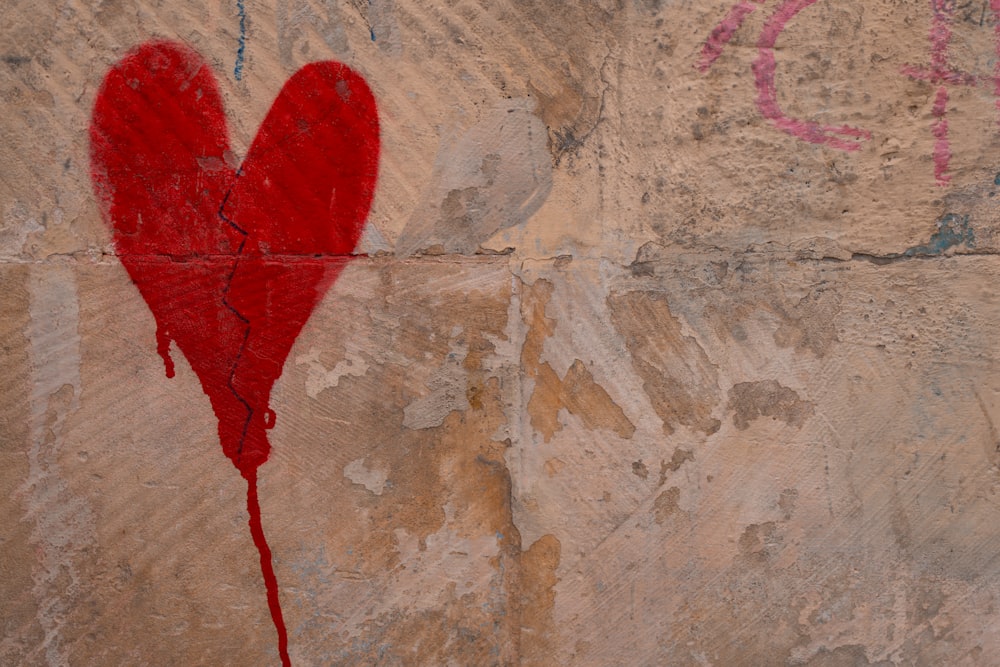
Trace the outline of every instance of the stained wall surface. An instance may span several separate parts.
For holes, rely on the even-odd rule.
[[[1000,4],[937,0],[490,0],[7,0],[0,8],[0,388],[0,601],[2,665],[280,665],[257,549],[248,530],[247,483],[220,448],[216,416],[189,358],[170,345],[176,376],[166,379],[153,315],[119,259],[105,209],[92,184],[90,117],[105,74],[137,45],[154,40],[180,42],[201,55],[216,78],[228,118],[233,165],[239,165],[283,83],[306,63],[335,59],[364,76],[377,102],[382,146],[374,202],[356,252],[298,334],[271,395],[270,459],[258,469],[260,503],[294,665],[1000,665],[1000,259]]]

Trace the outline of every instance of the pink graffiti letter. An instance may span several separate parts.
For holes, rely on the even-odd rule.
[[[715,27],[703,46],[700,58],[696,68],[705,73],[721,54],[725,46],[731,39],[749,14],[756,10],[756,6],[748,0],[741,0],[731,8],[724,19]],[[760,5],[765,0],[752,0]]]
[[[995,102],[998,112],[1000,112],[1000,0],[991,0],[990,4],[995,23],[994,32],[995,38],[996,60],[994,68],[994,94],[996,98]]]
[[[791,118],[785,115],[778,104],[775,83],[775,73],[776,65],[774,47],[779,35],[794,16],[818,0],[785,0],[767,21],[758,40],[758,55],[752,66],[758,91],[757,105],[763,116],[784,132],[810,143],[823,144],[845,151],[854,151],[860,148],[859,139],[871,140],[871,133],[866,130],[849,126],[832,126]]]
[[[952,156],[948,134],[948,122],[945,117],[949,95],[946,84],[976,86],[977,81],[975,76],[952,69],[947,62],[947,52],[956,4],[954,0],[930,0],[933,17],[929,36],[931,44],[931,65],[925,68],[907,65],[901,69],[904,74],[914,79],[927,81],[938,85],[932,110],[934,120],[932,124],[932,133],[935,138],[934,156],[934,171],[937,184],[943,186],[947,185],[951,178],[947,171]],[[996,0],[992,0],[991,5],[995,15],[1000,8],[1000,4]]]

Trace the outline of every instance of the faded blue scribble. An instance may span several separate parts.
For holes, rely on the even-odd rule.
[[[371,20],[372,8],[373,0],[368,0],[369,12],[368,11],[369,25],[371,41],[376,41],[376,36],[374,30],[373,24]]]
[[[244,62],[244,56],[246,41],[246,14],[244,0],[237,0],[237,5],[239,20],[239,29],[240,33],[239,37],[237,55],[234,70],[234,76],[237,81],[241,81]]]
[[[937,222],[938,230],[931,237],[927,244],[914,246],[904,251],[902,255],[907,257],[940,255],[950,248],[963,244],[970,249],[975,248],[975,237],[974,232],[970,224],[968,215],[962,216],[955,214],[946,214]]]

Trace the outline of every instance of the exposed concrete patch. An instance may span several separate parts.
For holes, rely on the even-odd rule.
[[[374,222],[369,222],[364,228],[361,236],[358,241],[356,250],[359,254],[363,254],[373,256],[383,253],[388,253],[392,251],[392,247],[378,227]]]
[[[580,360],[575,360],[564,378],[560,380],[550,365],[546,362],[539,367],[534,391],[527,407],[533,425],[547,443],[562,426],[559,419],[559,411],[564,408],[571,414],[580,418],[587,429],[607,429],[626,439],[631,438],[636,429],[618,405],[612,401],[606,390],[595,383],[592,375]]]
[[[497,232],[523,223],[542,206],[552,188],[552,167],[545,146],[546,136],[544,124],[532,112],[533,100],[508,100],[491,110],[453,145],[443,146],[436,162],[430,198],[413,213],[399,237],[395,250],[397,255],[406,256],[418,251],[451,252],[471,254]]]
[[[781,347],[791,347],[799,351],[808,350],[820,357],[826,354],[837,339],[835,319],[840,309],[840,296],[833,290],[815,289],[794,303],[779,309],[779,313],[784,316],[784,320],[774,334],[774,341]]]
[[[405,428],[421,429],[439,426],[452,411],[462,412],[470,408],[470,401],[481,407],[479,396],[482,389],[467,386],[469,382],[468,371],[462,366],[468,354],[467,345],[463,342],[456,342],[450,350],[443,366],[431,375],[426,385],[431,392],[405,406],[403,424]],[[452,333],[453,340],[462,332],[458,326]]]
[[[305,354],[296,356],[295,361],[296,365],[306,365],[308,369],[308,377],[305,389],[307,394],[311,398],[316,398],[323,390],[337,387],[342,377],[347,376],[363,376],[368,370],[368,360],[359,353],[357,341],[349,341],[348,346],[348,357],[340,361],[331,369],[327,369],[323,364],[320,358],[320,351],[314,347]]]
[[[781,491],[778,505],[783,514],[784,520],[789,520],[795,511],[799,496],[798,490],[793,488],[787,488]]]
[[[675,486],[668,489],[660,493],[656,498],[653,505],[653,512],[656,523],[663,526],[667,521],[669,517],[679,510],[680,489]]]
[[[345,374],[310,400],[287,401],[287,416],[275,429],[275,441],[296,442],[295,423],[321,420],[328,442],[323,457],[310,448],[289,447],[268,466],[281,483],[269,488],[283,516],[297,517],[294,523],[275,522],[273,540],[309,546],[289,554],[278,573],[288,582],[289,622],[301,630],[300,645],[311,648],[307,655],[324,664],[366,665],[389,661],[443,664],[455,659],[464,664],[515,664],[519,645],[520,537],[511,515],[511,481],[505,459],[508,444],[493,435],[506,430],[507,398],[494,371],[495,344],[504,344],[510,296],[509,274],[502,264],[470,259],[467,265],[426,261],[403,263],[384,259],[356,263],[354,282],[344,284],[334,306],[316,319],[304,333],[303,348],[310,351],[316,340],[355,340],[360,347],[341,358],[362,357],[367,365],[365,373]],[[309,384],[315,368],[305,363],[287,367],[280,396],[298,396]],[[302,540],[302,521],[313,539]]]
[[[700,311],[697,315],[705,318],[717,336],[745,346],[762,344],[748,331],[758,317],[767,317],[769,334],[777,346],[823,359],[838,341],[838,320],[843,306],[841,295],[822,281],[790,289],[776,278],[781,272],[763,256],[746,258],[733,253],[724,259],[705,258],[700,262],[686,262],[686,287],[699,295]],[[647,244],[638,253],[631,269],[652,276],[661,274],[669,266],[661,263],[664,247]],[[798,255],[786,248],[784,252],[790,260]],[[694,317],[694,313],[683,312],[686,318]]]
[[[756,381],[735,384],[730,391],[727,409],[733,411],[733,423],[741,430],[747,429],[752,421],[760,418],[769,417],[780,420],[792,427],[801,427],[814,413],[813,403],[802,400],[795,391],[782,385],[775,380]]]
[[[664,433],[670,435],[681,423],[710,435],[719,429],[720,421],[711,415],[719,399],[717,372],[704,351],[693,338],[682,333],[679,320],[671,314],[666,295],[660,292],[633,291],[608,297],[608,304],[615,327],[623,337],[632,356],[633,367],[643,380],[643,386],[655,410],[662,420]]]
[[[764,564],[770,559],[772,553],[780,547],[780,537],[777,532],[777,526],[775,522],[767,522],[760,524],[752,524],[747,526],[739,538],[738,545],[740,556],[748,565],[753,566]]]
[[[553,616],[556,596],[555,587],[558,582],[557,572],[561,558],[561,542],[550,533],[535,541],[521,556],[521,660],[519,664],[543,666],[552,664],[553,651],[559,640],[559,631]]]
[[[544,342],[554,331],[556,322],[546,316],[545,309],[551,297],[553,287],[549,281],[540,279],[527,289],[523,305],[523,316],[528,324],[528,331],[522,353],[522,365],[528,377],[534,378],[535,386],[527,405],[532,425],[547,443],[562,427],[558,412],[564,408],[571,414],[580,418],[587,429],[607,429],[626,439],[631,438],[636,428],[603,387],[595,383],[591,373],[581,360],[575,359],[564,377],[560,379],[550,364],[541,360]]]
[[[348,478],[352,483],[363,486],[369,491],[377,495],[381,495],[385,487],[388,475],[387,471],[381,470],[373,470],[366,467],[363,459],[356,459],[345,466],[344,471],[344,476]]]
[[[540,367],[545,342],[555,331],[556,321],[546,315],[546,308],[551,299],[554,288],[552,282],[544,279],[540,279],[529,285],[524,285],[521,303],[521,316],[526,326],[526,334],[521,350],[521,364],[524,372],[529,376],[537,375]]]
[[[677,471],[686,461],[694,461],[694,456],[693,451],[677,448],[674,451],[669,462],[664,460],[660,462],[659,483],[661,486],[666,480],[668,473]]]

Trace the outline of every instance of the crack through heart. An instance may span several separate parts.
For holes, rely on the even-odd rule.
[[[168,378],[175,374],[169,346],[172,340],[189,361],[216,413],[221,447],[246,480],[250,533],[257,548],[282,664],[291,665],[270,549],[263,532],[257,485],[257,468],[267,460],[270,448],[265,431],[274,426],[275,414],[268,406],[271,391],[297,335],[318,302],[351,257],[371,206],[378,171],[379,129],[375,100],[363,78],[342,64],[328,61],[306,65],[290,78],[276,98],[239,170],[233,170],[221,97],[210,69],[195,52],[175,42],[148,42],[131,51],[108,72],[96,98],[90,131],[92,178],[102,212],[113,231],[117,254],[155,317],[157,352],[163,357]]]

